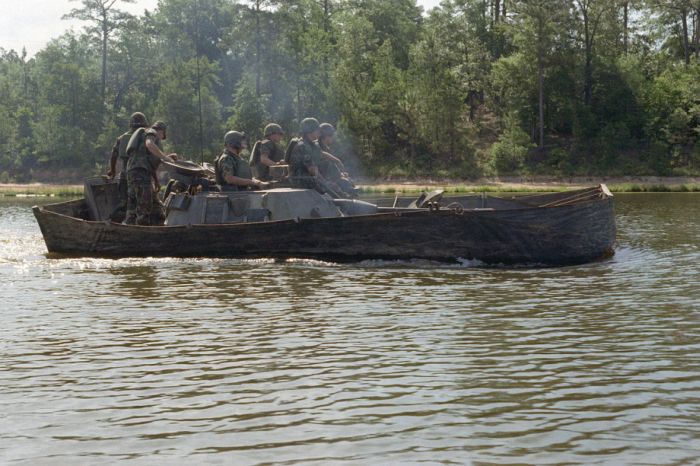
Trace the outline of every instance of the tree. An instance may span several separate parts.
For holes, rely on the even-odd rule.
[[[127,20],[133,16],[114,7],[118,1],[126,3],[134,3],[134,0],[81,0],[82,8],[76,8],[62,17],[65,19],[74,18],[83,21],[88,21],[95,24],[85,27],[88,33],[98,36],[101,44],[102,62],[101,87],[101,97],[103,104],[105,101],[106,93],[107,63],[108,45],[110,34]]]
[[[235,94],[235,103],[232,116],[229,118],[227,127],[247,133],[251,141],[256,140],[262,136],[263,128],[267,119],[264,100],[255,92],[255,86],[250,84],[249,82],[243,81],[239,86]]]
[[[683,55],[683,59],[686,66],[690,64],[691,51],[694,51],[696,58],[700,58],[700,30],[700,0],[649,0],[651,8],[659,15],[659,20],[662,25],[669,26],[671,30],[675,32],[681,46]],[[692,38],[690,34],[692,28]]]
[[[562,26],[567,12],[561,8],[561,3],[555,0],[532,0],[518,2],[514,5],[517,15],[514,26],[514,38],[516,46],[525,54],[533,57],[536,64],[537,87],[538,129],[538,145],[540,149],[544,149],[544,134],[545,124],[544,120],[545,102],[545,74],[549,64],[549,58],[558,38],[559,31],[563,30]]]
[[[612,13],[612,8],[613,4],[607,0],[575,0],[574,3],[576,12],[582,25],[581,38],[583,43],[584,57],[584,104],[588,106],[591,102],[593,82],[593,69],[594,47],[598,32],[604,15]]]
[[[205,150],[212,155],[218,150],[223,132],[221,121],[221,107],[213,90],[217,83],[218,66],[203,58],[200,64],[200,79],[198,84],[196,59],[184,61],[178,60],[161,68],[156,77],[160,82],[157,101],[154,111],[154,118],[164,119],[170,126],[168,141],[178,152],[189,158],[197,159]],[[199,100],[197,92],[198,86],[201,90],[202,123],[204,148],[200,148]]]

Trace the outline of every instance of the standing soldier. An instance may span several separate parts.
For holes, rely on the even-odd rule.
[[[110,220],[114,222],[121,223],[125,218],[127,203],[127,167],[128,157],[126,153],[126,149],[130,138],[137,129],[148,126],[147,120],[144,114],[140,112],[136,112],[131,115],[129,125],[131,129],[117,138],[112,149],[107,175],[111,180],[116,176],[118,180],[118,198],[117,205],[114,210],[110,215]]]
[[[240,154],[247,146],[244,133],[236,131],[228,131],[224,137],[224,152],[216,159],[215,166],[215,173],[217,184],[225,191],[230,191],[245,190],[249,188],[254,188],[258,189],[267,187],[269,183],[265,183],[253,177],[249,163],[242,158]]]
[[[253,170],[253,175],[261,181],[271,181],[270,167],[279,163],[284,157],[284,153],[279,144],[284,134],[280,125],[274,123],[270,123],[265,127],[263,140],[255,142],[251,156],[250,165]]]
[[[167,138],[167,125],[161,121],[157,121],[150,129],[140,129],[134,132],[127,147],[127,152],[129,159],[127,167],[128,187],[128,196],[127,213],[125,223],[143,225],[157,225],[162,224],[165,218],[164,209],[158,197],[156,174],[158,166],[162,160],[171,161],[178,159],[175,153],[168,155],[164,154],[160,147],[161,141]]]

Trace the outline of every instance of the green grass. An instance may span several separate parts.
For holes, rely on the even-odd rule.
[[[612,192],[671,192],[700,192],[700,184],[692,184],[694,183],[675,185],[653,184],[622,183],[624,184],[617,184],[607,185]]]
[[[518,188],[506,186],[474,185],[455,185],[439,186],[436,185],[432,186],[413,186],[409,187],[393,186],[359,186],[360,193],[365,194],[419,194],[422,192],[428,192],[436,190],[442,190],[446,193],[451,194],[469,193],[478,192],[478,193],[485,192],[497,193],[502,192],[533,192],[542,192],[565,191],[567,188],[558,186],[550,187],[525,187],[519,186]]]
[[[480,193],[485,192],[490,193],[513,192],[532,193],[565,191],[573,188],[569,185],[563,184],[555,184],[546,186],[508,185],[464,185],[460,184],[450,185],[422,185],[418,184],[404,187],[399,184],[386,183],[377,185],[363,185],[358,188],[363,195],[386,194],[392,195],[396,194],[417,195],[424,191],[428,192],[440,189],[449,194],[457,194],[475,192]],[[63,197],[79,197],[83,195],[83,187],[79,185],[14,185],[0,186],[0,196],[11,197],[40,196]],[[673,185],[634,183],[608,184],[609,189],[613,192],[621,193],[630,192],[700,192],[700,184],[690,183]]]
[[[70,185],[63,186],[53,185],[13,185],[0,187],[0,196],[9,197],[27,197],[31,196],[58,197],[78,197],[83,196],[83,187]]]
[[[570,190],[576,188],[566,185],[537,186],[489,185],[480,185],[414,186],[405,187],[392,185],[382,185],[376,186],[367,185],[358,187],[362,194],[403,194],[412,195],[442,189],[445,193],[454,194],[477,192],[500,193],[509,193],[514,192],[525,193],[558,192]],[[675,185],[653,184],[624,183],[608,185],[609,189],[613,192],[621,193],[628,192],[700,192],[700,184],[687,184]]]

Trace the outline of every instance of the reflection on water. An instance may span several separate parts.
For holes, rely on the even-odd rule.
[[[0,269],[3,322],[0,346],[0,464],[103,464],[125,459],[144,464],[289,464],[450,462],[556,464],[692,464],[700,455],[700,204],[696,195],[617,195],[619,243],[613,259],[583,266],[542,269],[480,267],[476,264],[444,265],[421,261],[338,264],[310,261],[178,259],[49,259],[26,201],[0,201]]]

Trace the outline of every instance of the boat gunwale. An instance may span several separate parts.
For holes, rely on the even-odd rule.
[[[519,208],[499,209],[487,208],[465,209],[461,210],[446,208],[435,209],[425,208],[407,208],[375,213],[336,217],[302,218],[296,218],[255,222],[216,223],[204,224],[168,225],[139,225],[131,224],[127,225],[106,220],[89,220],[46,209],[47,207],[84,202],[85,197],[57,203],[47,204],[42,206],[36,205],[32,207],[33,211],[38,211],[45,215],[54,215],[77,221],[84,222],[90,225],[101,225],[121,229],[145,229],[149,230],[162,229],[172,230],[177,229],[231,227],[245,225],[274,225],[307,222],[327,221],[352,218],[376,218],[385,217],[429,215],[475,215],[480,216],[501,213],[506,214],[516,212],[521,213],[535,210],[572,208],[590,204],[604,202],[613,197],[605,185],[579,190],[571,191],[571,194],[598,189],[603,197],[582,200],[571,203],[559,205],[531,206],[524,206]],[[495,196],[496,199],[504,199]]]

